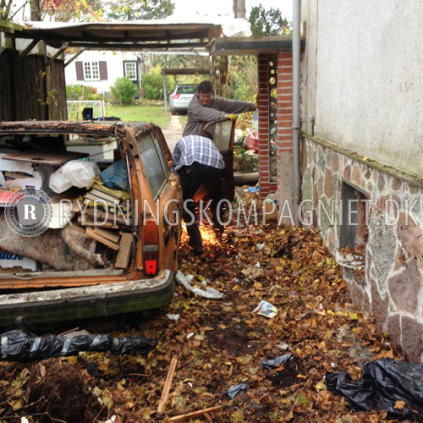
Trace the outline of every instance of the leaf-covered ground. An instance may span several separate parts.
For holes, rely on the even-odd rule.
[[[323,376],[328,371],[346,370],[354,379],[359,377],[364,361],[385,357],[402,358],[388,335],[377,329],[370,315],[356,310],[350,300],[339,267],[326,250],[319,235],[315,232],[269,224],[244,228],[228,227],[226,241],[218,244],[210,231],[204,228],[206,251],[202,257],[193,257],[183,239],[180,257],[180,268],[182,273],[196,275],[191,283],[199,287],[210,286],[224,293],[224,300],[209,300],[198,297],[178,286],[171,304],[161,309],[95,323],[84,327],[91,332],[107,333],[112,330],[115,336],[138,335],[159,340],[158,347],[147,355],[114,357],[109,353],[82,353],[77,357],[47,360],[26,365],[10,363],[0,363],[0,421],[17,421],[16,416],[28,416],[29,421],[103,422],[115,415],[114,423],[151,421],[236,422],[383,422],[387,412],[356,412],[349,409],[347,400],[326,390]],[[178,360],[168,400],[161,415],[156,413],[172,357]],[[291,351],[294,359],[274,370],[265,370],[258,364],[265,358],[274,358]],[[277,316],[271,319],[251,313],[261,300],[266,300],[278,308]],[[231,385],[249,384],[247,391],[232,400],[224,393]],[[211,407],[220,408],[192,418],[175,418],[187,413]],[[168,314],[179,314],[179,320],[170,320]]]

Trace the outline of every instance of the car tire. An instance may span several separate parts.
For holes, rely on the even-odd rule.
[[[176,114],[174,110],[172,108],[170,111],[171,115],[175,115]]]

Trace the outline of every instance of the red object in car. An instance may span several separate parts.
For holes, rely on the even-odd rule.
[[[258,135],[256,131],[251,131],[248,129],[247,128],[247,133],[245,141],[245,145],[248,150],[252,150],[255,152],[253,153],[258,153]]]
[[[175,94],[171,96],[173,97],[171,98],[175,99],[179,99],[180,98],[180,94]]]

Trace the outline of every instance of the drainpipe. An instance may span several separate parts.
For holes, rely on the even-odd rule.
[[[294,216],[295,226],[300,227],[298,211],[300,200],[300,22],[301,0],[293,0],[293,20],[292,43],[292,70],[293,74],[292,81],[292,127],[293,149],[293,169],[294,197]]]

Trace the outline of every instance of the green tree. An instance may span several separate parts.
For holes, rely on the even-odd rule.
[[[250,15],[248,20],[251,25],[252,36],[257,36],[268,35],[266,36],[278,35],[280,29],[288,25],[288,21],[282,17],[280,9],[271,7],[268,11],[261,4],[258,6],[252,7]]]
[[[116,20],[123,21],[127,20],[148,19],[146,20],[155,19],[163,19],[173,14],[175,6],[171,0],[113,0],[109,1],[104,1],[105,10],[111,10],[107,15],[108,20]]]
[[[232,99],[251,102],[255,101],[253,96],[257,94],[258,87],[257,78],[257,63],[256,56],[233,56],[228,69],[228,79],[229,83],[232,87]]]
[[[117,78],[113,86],[110,87],[112,97],[118,101],[119,101],[121,105],[124,103],[132,103],[135,97],[138,93],[138,87],[130,80],[128,75],[124,77]]]

